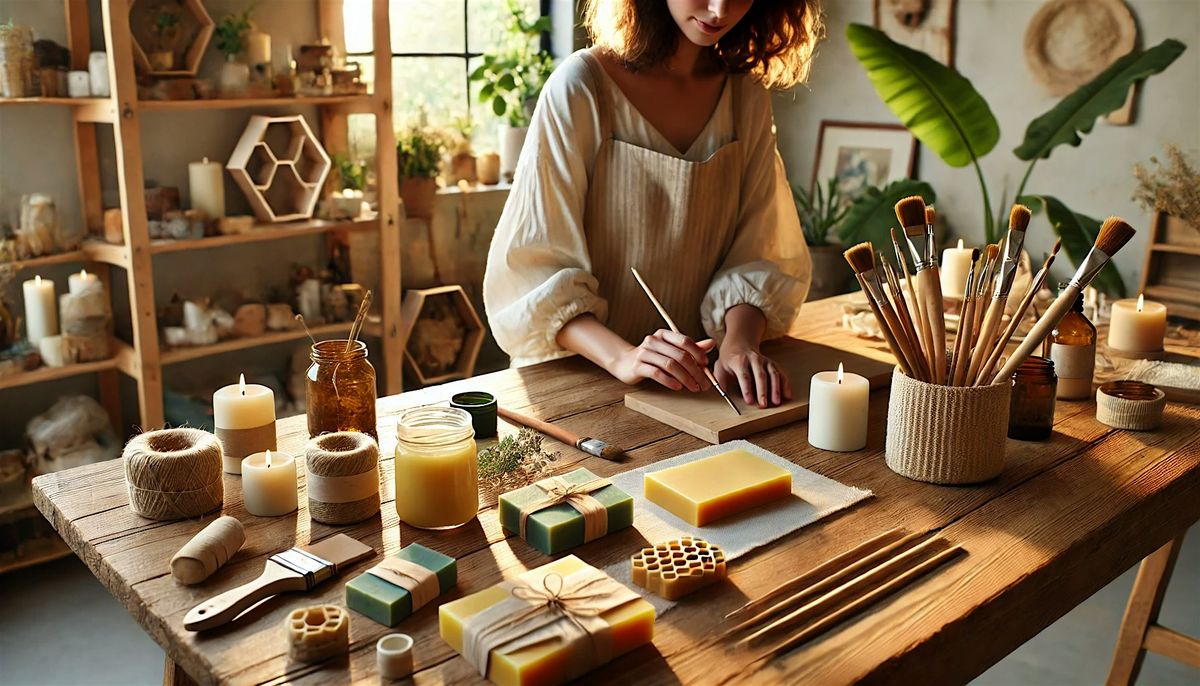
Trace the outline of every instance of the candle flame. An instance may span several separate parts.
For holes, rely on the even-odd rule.
[[[843,363],[839,363],[837,374],[837,383],[842,385],[844,376],[844,367]]]
[[[239,385],[240,395],[244,396],[246,393],[246,385],[244,373],[239,375]]]
[[[40,287],[42,281],[42,277],[40,275],[36,275],[35,278],[35,284]]]
[[[1144,306],[1144,294],[1139,294],[1137,302],[1137,311],[1142,313]]]
[[[81,269],[80,275],[81,279],[87,280],[88,274],[85,269]]]
[[[272,457],[271,452],[269,449],[265,451],[265,466],[269,469],[272,465]]]
[[[964,248],[964,243],[963,239],[959,238],[957,244],[957,249],[959,250],[963,250]]]

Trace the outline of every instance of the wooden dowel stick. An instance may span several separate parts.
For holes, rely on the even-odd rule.
[[[970,356],[970,364],[968,368],[965,385],[975,385],[985,361],[989,355],[1000,325],[1007,301],[1006,297],[990,299],[983,321],[978,341]]]
[[[922,304],[922,310],[925,316],[929,348],[926,352],[931,371],[931,383],[945,383],[945,345],[944,312],[936,268],[927,268],[917,273],[915,277]]]

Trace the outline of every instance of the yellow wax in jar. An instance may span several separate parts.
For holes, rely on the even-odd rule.
[[[430,529],[440,529],[460,526],[475,517],[478,511],[478,472],[475,440],[469,439],[442,448],[416,451],[406,448],[402,442],[397,446],[395,458],[395,497],[396,510],[400,520],[415,527]]]

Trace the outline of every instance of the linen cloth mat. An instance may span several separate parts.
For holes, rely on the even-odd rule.
[[[700,538],[723,548],[727,563],[805,526],[872,496],[871,491],[845,485],[815,473],[744,440],[736,440],[706,447],[655,464],[609,477],[610,482],[631,496],[635,504],[634,526],[652,545],[685,535]],[[693,526],[645,498],[643,484],[645,474],[726,452],[741,449],[786,469],[792,474],[792,497],[763,505],[723,519],[703,527]],[[657,615],[661,615],[675,605],[677,601],[668,601],[632,583],[631,561],[627,558],[604,569],[607,574],[636,591],[655,607]]]

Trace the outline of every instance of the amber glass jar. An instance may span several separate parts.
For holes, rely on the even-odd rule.
[[[313,345],[310,354],[311,364],[306,373],[307,418],[310,437],[329,432],[356,431],[367,434],[378,440],[375,408],[376,398],[376,377],[374,368],[367,359],[367,348],[364,342],[356,341],[346,350],[347,340],[324,340]]]
[[[1057,380],[1054,363],[1047,358],[1031,356],[1017,368],[1012,379],[1008,436],[1013,439],[1031,441],[1040,441],[1051,437],[1054,420]]]
[[[1083,297],[1080,293],[1073,304],[1072,310],[1065,315],[1051,333],[1051,357],[1058,377],[1057,398],[1071,400],[1085,400],[1091,397],[1094,371],[1097,336],[1096,328],[1083,313]]]

